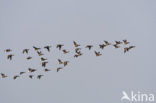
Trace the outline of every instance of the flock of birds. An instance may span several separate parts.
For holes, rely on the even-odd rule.
[[[111,43],[107,41],[105,41],[101,44],[98,45],[98,49],[99,48],[103,50],[105,47],[109,46],[113,46],[115,48],[119,48],[122,46],[120,45],[125,45],[124,49],[123,47],[123,52],[125,53],[129,51],[133,48],[135,48],[135,46],[129,46],[127,45],[131,43],[129,42],[125,39],[126,40],[119,41],[115,41],[115,43]],[[40,58],[43,69],[44,67],[44,72],[48,72],[52,70],[46,68],[47,62],[48,64],[48,59],[42,56],[44,56],[44,55],[41,50],[41,48],[34,46],[33,47],[34,50]],[[83,55],[82,51],[80,50],[82,49],[80,44],[75,41],[73,41],[74,49],[75,55],[74,53],[74,58],[78,58],[78,57]],[[58,44],[57,43],[56,48],[61,51],[65,54],[67,54],[71,52],[65,49],[62,49],[64,45],[62,44]],[[6,49],[5,52],[10,54],[7,54],[7,58],[8,60],[12,60],[15,55],[11,53],[13,51],[10,49]],[[57,60],[59,65],[63,64],[64,67],[66,67],[68,65],[69,61],[64,61],[60,59]],[[22,75],[26,73],[26,71],[20,71],[18,75],[14,75],[13,78],[14,80],[18,78]],[[46,49],[49,53],[51,50],[52,46],[44,46],[43,50],[44,49]],[[22,53],[25,54],[29,54],[30,50],[29,52],[30,49],[26,49],[28,48],[24,49],[23,49]],[[94,49],[95,56],[97,57],[102,55],[102,53],[98,51],[95,51]],[[31,73],[38,71],[36,70],[38,69],[28,68],[28,72]],[[95,46],[91,45],[86,45],[85,48],[89,50],[90,50]],[[1,73],[1,78],[6,78],[8,77],[5,73]],[[44,75],[42,74],[38,74],[37,77],[37,79],[41,79]],[[57,69],[56,67],[56,72],[58,72],[63,69],[63,67],[58,67]],[[29,77],[31,79],[35,78],[34,77],[34,75],[30,74]],[[29,60],[32,59],[32,58],[33,57],[29,56],[25,59]]]

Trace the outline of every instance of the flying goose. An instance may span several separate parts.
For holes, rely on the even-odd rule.
[[[124,38],[123,43],[126,45],[130,43],[131,42],[129,42],[125,39]]]
[[[94,46],[92,45],[88,45],[84,48],[88,48],[89,50]]]
[[[4,78],[8,77],[3,73],[1,73],[1,77]]]
[[[74,40],[73,42],[75,47],[77,47],[81,45],[77,44]]]
[[[107,41],[104,41],[106,46],[110,45],[112,44]]]
[[[28,60],[32,59],[32,57],[28,56],[30,57],[25,58]]]
[[[45,46],[44,48],[48,50],[49,53],[50,51],[51,46]]]
[[[26,72],[20,72],[20,75],[24,74]]]
[[[28,71],[31,72],[31,73],[36,71],[36,69],[28,68]]]
[[[68,63],[70,61],[64,61],[64,68]]]
[[[64,64],[63,63],[61,59],[58,59],[58,63],[60,64]]]
[[[29,75],[29,78],[32,79],[33,77],[33,75]]]
[[[40,78],[44,75],[39,75],[38,74],[37,79],[42,79]]]
[[[41,61],[44,61],[48,59],[45,58],[41,57]]]
[[[39,56],[45,55],[40,51],[37,51],[38,55]]]
[[[23,52],[23,54],[26,53],[28,54],[29,49],[24,49]]]
[[[13,76],[13,78],[14,80],[18,78],[16,77],[20,77],[17,75]]]
[[[64,49],[65,50],[62,50],[64,54],[66,54],[70,52],[68,51]]]
[[[36,51],[42,49],[34,46],[33,46],[34,50]]]
[[[12,60],[12,57],[15,55],[11,54],[7,56],[7,60],[8,59]]]
[[[46,72],[50,71],[52,70],[46,69],[43,70]]]
[[[11,52],[13,50],[9,49],[6,49],[5,52]]]
[[[42,62],[42,67],[46,67],[46,64],[49,62]]]
[[[103,44],[99,44],[99,48],[104,49],[104,47],[107,45]]]
[[[98,56],[102,55],[100,52],[94,51],[96,56]]]
[[[119,45],[117,44],[122,44],[122,42],[120,41],[115,41],[116,44]]]
[[[112,45],[116,48],[117,48],[121,47],[117,44]]]
[[[62,69],[64,68],[58,67],[57,69],[57,73],[58,72]]]
[[[57,47],[60,51],[63,45],[64,46],[63,44],[57,44],[56,49]]]

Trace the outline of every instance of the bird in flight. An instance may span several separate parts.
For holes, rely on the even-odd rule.
[[[46,67],[46,64],[49,62],[42,62],[42,67]]]
[[[12,57],[15,55],[11,54],[7,56],[7,60],[8,59],[12,60]]]
[[[26,72],[20,72],[20,75],[24,74]]]
[[[40,78],[44,75],[39,75],[38,74],[37,79],[42,79]]]
[[[36,71],[36,69],[28,68],[28,71],[31,72],[31,73]]]
[[[46,69],[43,70],[46,72],[50,71],[52,70]]]
[[[104,44],[99,44],[99,48],[103,49],[105,49],[103,48],[107,46]]]
[[[28,56],[30,57],[25,58],[28,60],[32,59],[32,57]]]
[[[14,76],[13,77],[14,80],[18,78],[20,76],[16,75]]]
[[[94,51],[96,56],[101,56],[102,54],[100,52]]]
[[[34,50],[37,51],[41,49],[42,48],[40,48],[33,46]]]
[[[64,67],[70,62],[68,61],[64,61]]]
[[[88,48],[90,51],[93,46],[94,45],[88,45],[84,48]]]
[[[24,49],[23,52],[23,54],[26,53],[28,54],[29,49]]]
[[[124,38],[123,43],[126,45],[130,43],[131,42],[129,42],[125,39]]]
[[[50,52],[50,50],[51,46],[46,46],[43,48],[47,49],[48,52]]]
[[[41,51],[37,51],[38,56],[40,56],[44,55]]]
[[[5,52],[11,52],[13,50],[9,49],[6,49]]]
[[[58,72],[62,69],[64,68],[58,67],[57,69],[57,73]]]
[[[64,49],[65,50],[62,50],[64,54],[66,54],[70,52],[68,51]]]
[[[29,78],[32,79],[33,77],[33,75],[29,75]]]
[[[106,46],[110,45],[112,44],[107,41],[104,41]]]
[[[8,76],[3,73],[1,73],[1,77],[4,78],[5,78],[7,77]]]
[[[56,49],[57,47],[60,51],[63,45],[64,46],[63,44],[57,44]]]
[[[41,57],[41,61],[44,61],[48,59],[45,58]]]
[[[77,44],[74,40],[73,42],[75,47],[77,47],[81,45]]]
[[[58,59],[58,63],[60,64],[64,64],[63,63],[61,59]]]

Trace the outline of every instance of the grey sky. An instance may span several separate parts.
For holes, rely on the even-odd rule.
[[[0,101],[4,103],[77,103],[121,103],[120,99],[122,94],[121,94],[123,90],[130,92],[131,90],[149,93],[156,93],[156,84],[155,80],[156,76],[156,67],[155,63],[156,59],[156,49],[155,45],[156,35],[156,0],[0,0],[0,59],[1,57],[0,64],[1,68],[0,72],[4,72],[11,76],[22,70],[25,70],[29,67],[33,67],[41,70],[40,63],[39,58],[35,56],[35,54],[32,48],[33,45],[41,47],[48,45],[52,45],[52,52],[50,53],[43,51],[50,62],[48,66],[52,71],[48,73],[44,73],[45,76],[40,80],[35,79],[31,80],[24,76],[14,81],[12,78],[0,79]],[[64,43],[66,48],[69,50],[73,49],[72,41],[75,40],[84,46],[87,44],[92,44],[97,46],[105,40],[112,42],[115,40],[121,40],[123,39],[127,39],[132,43],[129,45],[136,45],[136,48],[132,50],[128,53],[124,54],[122,49],[118,49],[116,50],[110,47],[103,51],[103,56],[96,58],[92,51],[83,50],[84,54],[83,56],[74,60],[71,54],[65,56],[58,51],[55,47],[57,43]],[[67,67],[63,71],[56,73],[55,68],[59,66],[56,63],[57,58],[63,58],[71,61]],[[20,51],[25,48],[31,48],[31,52],[30,55],[34,56],[33,60],[29,62],[24,59],[26,56],[21,53]],[[12,48],[15,55],[13,61],[9,62],[6,58],[4,51],[7,48]],[[42,70],[38,72],[43,74]],[[99,50],[96,46],[95,50]],[[24,75],[28,77],[28,74]]]

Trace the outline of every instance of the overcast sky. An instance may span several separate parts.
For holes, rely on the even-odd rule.
[[[156,38],[156,0],[0,0],[0,67],[1,65],[0,72],[7,74],[9,78],[0,79],[0,102],[5,103],[81,103],[121,103],[120,99],[122,95],[123,90],[129,93],[132,91],[146,93],[154,93],[156,96],[156,84],[155,80],[156,76],[156,48],[155,44]],[[107,40],[113,43],[116,40],[122,40],[126,39],[131,43],[128,45],[134,45],[137,47],[124,54],[122,45],[120,49],[115,49],[111,46],[101,50],[97,46],[103,42],[103,40]],[[40,59],[34,51],[32,46],[36,46],[42,48],[46,45],[52,45],[52,50],[49,54],[46,50],[42,50],[45,58],[48,58],[48,63],[47,68],[52,70],[48,73],[44,73],[42,70]],[[31,73],[26,73],[16,80],[12,79],[13,75],[19,74],[20,71],[27,71],[28,67],[36,68],[38,71],[33,75],[44,74],[43,78],[39,80],[35,78],[31,80],[28,76]],[[77,41],[81,46],[83,48],[88,44],[94,45],[94,47],[90,52],[87,49],[82,49],[83,55],[75,60],[73,57],[74,53],[73,40]],[[70,60],[69,65],[59,72],[56,72],[56,68],[60,66],[56,63],[58,58],[65,60]],[[65,55],[55,48],[58,43],[65,44],[64,48],[71,51],[69,54]],[[3,51],[8,48],[12,48],[14,56],[12,61],[6,60],[7,54]],[[21,53],[24,48],[30,48],[30,52],[27,56]],[[100,51],[103,55],[97,58],[94,53],[94,50]],[[24,59],[28,56],[33,56],[32,60],[28,61]]]

